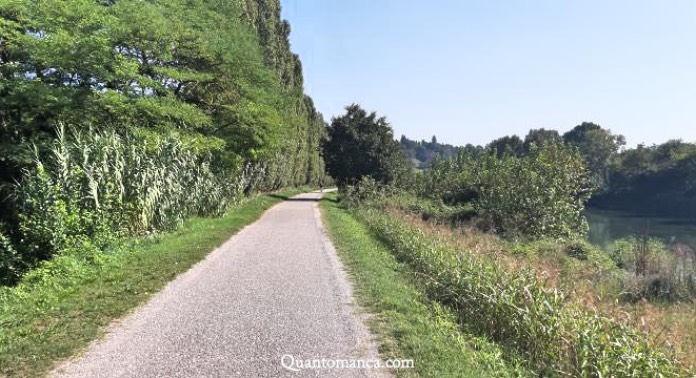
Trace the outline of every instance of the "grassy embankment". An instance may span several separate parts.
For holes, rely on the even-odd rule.
[[[355,291],[359,304],[375,315],[370,321],[371,330],[379,337],[380,353],[384,358],[413,358],[415,369],[396,370],[397,376],[450,377],[505,377],[534,376],[531,370],[524,368],[525,362],[511,355],[503,356],[506,352],[486,337],[477,336],[460,328],[453,310],[427,297],[418,283],[413,280],[413,270],[397,260],[388,247],[371,236],[367,227],[354,218],[349,211],[335,202],[336,194],[330,194],[325,197],[329,201],[322,201],[323,214],[329,233],[344,264],[355,283]]]
[[[383,199],[375,205],[394,217],[408,223],[430,237],[448,245],[449,249],[471,251],[476,255],[493,259],[495,263],[510,271],[531,270],[539,277],[545,286],[563,291],[566,301],[591,312],[596,312],[647,334],[653,345],[661,345],[675,353],[682,366],[693,371],[696,360],[696,304],[694,297],[694,283],[688,279],[696,267],[688,255],[669,248],[658,240],[636,237],[616,241],[610,250],[604,251],[583,239],[559,240],[506,240],[488,232],[481,232],[476,213],[470,205],[450,206],[414,196],[401,195]]]
[[[376,211],[363,208],[349,210],[362,222],[362,226],[344,234],[334,231],[339,247],[350,261],[362,255],[360,243],[340,247],[342,238],[360,238],[351,234],[370,234],[382,241],[382,251],[386,250],[399,262],[393,269],[403,271],[402,276],[411,277],[424,296],[449,312],[454,325],[459,323],[460,329],[497,342],[504,358],[511,355],[524,355],[528,367],[541,375],[608,376],[677,376],[685,373],[663,349],[625,321],[592,311],[576,301],[579,295],[565,292],[572,280],[585,279],[608,268],[606,258],[580,245],[570,249],[590,254],[580,258],[567,256],[568,249],[560,250],[545,242],[521,245],[514,250],[515,245],[480,232],[449,229],[388,208],[381,208]],[[382,315],[387,307],[378,305],[387,299],[381,285],[388,285],[390,280],[380,283],[371,283],[370,274],[360,273],[368,265],[352,265],[359,285],[370,287],[367,303],[378,303],[376,313]],[[388,333],[396,345],[408,345],[409,339],[400,331]],[[388,329],[400,323],[387,315],[382,324]],[[424,365],[437,359],[432,355],[417,356]],[[454,352],[451,358],[465,360],[468,353],[464,351],[458,355]],[[397,312],[409,312],[410,306],[405,306]],[[345,214],[342,227],[349,223]],[[412,321],[406,324],[419,324]]]
[[[37,377],[45,374],[59,361],[70,357],[102,335],[107,325],[144,302],[176,276],[185,271],[242,228],[259,218],[264,211],[287,196],[302,192],[298,190],[289,190],[276,195],[262,195],[247,199],[232,208],[221,218],[191,218],[178,230],[148,238],[129,238],[107,251],[81,256],[77,253],[58,256],[25,275],[17,286],[0,288],[0,377]]]

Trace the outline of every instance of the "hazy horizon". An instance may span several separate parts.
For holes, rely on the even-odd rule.
[[[499,136],[516,134],[522,137],[532,128],[555,129],[562,133],[585,121],[594,122],[626,137],[628,145],[660,143],[670,139],[696,140],[696,9],[696,2],[684,0],[665,2],[632,1],[534,2],[503,5],[484,1],[442,1],[431,3],[384,0],[339,2],[316,0],[282,0],[282,17],[290,20],[292,50],[302,58],[306,90],[327,120],[342,113],[345,106],[355,102],[388,118],[398,137],[403,134],[411,139],[428,140],[435,134],[440,142],[457,145],[484,144]]]

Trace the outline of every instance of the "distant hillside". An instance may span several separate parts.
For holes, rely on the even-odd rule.
[[[456,157],[458,148],[452,145],[438,143],[436,136],[433,136],[430,142],[423,140],[421,141],[411,140],[402,134],[400,141],[402,148],[408,159],[412,161],[417,168],[426,168],[431,160],[436,156],[439,155],[443,158],[450,157]]]
[[[461,147],[448,144],[442,144],[437,142],[436,136],[433,136],[430,142],[424,140],[418,141],[408,139],[406,136],[402,135],[400,140],[400,144],[406,156],[416,167],[416,168],[423,169],[427,168],[432,159],[439,155],[441,158],[456,157],[458,152]],[[464,148],[482,149],[469,144]]]

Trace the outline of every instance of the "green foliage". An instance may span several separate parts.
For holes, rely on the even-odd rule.
[[[567,237],[586,234],[587,225],[583,215],[584,205],[591,194],[591,190],[586,171],[578,154],[556,143],[548,143],[539,148],[533,148],[526,157],[518,158],[506,155],[502,160],[491,155],[483,160],[477,177],[478,195],[475,205],[483,215],[491,218],[499,232],[509,236],[525,235],[532,237]]]
[[[523,144],[524,152],[525,154],[529,153],[533,149],[533,145],[537,147],[547,144],[559,144],[563,142],[563,141],[559,133],[555,130],[550,130],[541,128],[539,129],[531,129],[525,137]]]
[[[5,229],[4,225],[0,224],[0,277],[16,277],[23,269],[25,265],[20,255],[14,246],[10,238],[4,233]]]
[[[668,252],[664,244],[657,239],[651,238],[644,238],[630,237],[628,238],[616,240],[612,245],[610,254],[616,265],[624,269],[641,274],[649,273],[648,266],[653,266],[652,262],[666,256]]]
[[[443,159],[436,157],[431,163],[430,168],[424,175],[424,181],[422,187],[416,189],[422,197],[440,199],[446,204],[455,205],[470,202],[478,196],[478,191],[476,179],[476,171],[479,165],[479,160],[482,155],[470,150],[460,149],[457,154],[456,159]]]
[[[563,139],[566,144],[577,147],[589,172],[594,186],[601,190],[606,190],[608,168],[615,158],[618,151],[625,143],[625,138],[621,135],[613,135],[610,130],[604,129],[593,123],[584,122],[562,135]]]
[[[696,210],[696,145],[679,140],[671,140],[659,145],[646,146],[641,144],[631,149],[624,149],[625,138],[591,122],[583,122],[561,136],[556,130],[532,129],[523,140],[515,135],[498,138],[488,144],[485,150],[494,151],[498,160],[510,155],[520,158],[530,154],[534,146],[538,147],[546,143],[562,144],[578,150],[588,174],[589,182],[595,189],[588,205],[602,208],[624,210],[651,214],[690,217]],[[449,204],[474,200],[476,192],[466,188],[473,182],[464,171],[468,167],[451,163],[459,158],[449,149],[444,149],[438,160],[434,158],[436,153],[431,153],[429,166],[418,163],[426,172],[423,176],[414,175],[409,189],[429,197],[439,197]],[[424,141],[417,143],[402,136],[402,144],[413,160],[414,152],[423,151],[432,145]],[[462,149],[469,155],[480,157],[484,155],[479,148],[468,145]],[[428,170],[440,170],[431,175]]]
[[[442,159],[451,158],[456,158],[459,148],[449,144],[438,143],[435,135],[430,142],[423,140],[421,141],[411,140],[402,135],[399,142],[407,159],[415,163],[415,167],[418,169],[426,169],[437,156]],[[480,147],[476,147],[469,145],[463,148],[470,149],[480,149]]]
[[[198,154],[213,154],[214,171],[238,171],[248,163],[267,168],[273,175],[259,181],[257,189],[273,189],[284,186],[317,183],[325,171],[318,151],[324,124],[311,99],[303,94],[301,62],[290,50],[288,22],[281,22],[279,0],[219,1],[191,1],[177,0],[162,2],[122,0],[112,2],[50,0],[37,2],[0,1],[0,188],[0,194],[5,198],[12,183],[21,177],[22,170],[33,166],[33,157],[26,147],[36,145],[41,155],[53,144],[56,123],[62,121],[80,130],[115,130],[121,135],[143,132],[165,135],[176,131],[184,141],[194,143]],[[8,223],[14,223],[12,206],[3,200],[1,218]]]
[[[426,221],[431,220],[441,224],[457,227],[466,222],[471,220],[476,216],[476,212],[470,203],[453,205],[447,204],[438,199],[424,198],[409,192],[400,191],[387,196],[383,196],[375,205],[381,208],[395,208],[407,213],[421,217],[421,219]]]
[[[336,181],[339,187],[355,184],[365,176],[370,176],[377,182],[381,184],[391,184],[398,183],[406,170],[403,152],[398,142],[394,140],[392,128],[384,117],[378,118],[375,112],[369,114],[358,105],[354,104],[347,107],[345,115],[333,119],[328,129],[328,137],[322,146],[322,154],[325,161],[327,171]]]
[[[470,252],[452,250],[413,227],[400,220],[375,210],[356,209],[356,217],[366,223],[375,234],[387,244],[398,259],[412,268],[425,286],[429,296],[455,310],[461,322],[507,347],[524,354],[541,376],[622,377],[652,376],[677,377],[681,373],[675,361],[651,343],[645,335],[605,317],[573,307],[566,302],[564,293],[548,287],[531,271],[509,271],[498,265],[495,261]]]
[[[517,157],[524,155],[525,147],[524,142],[516,134],[511,136],[506,136],[496,139],[488,144],[487,147],[490,150],[495,150],[497,158],[501,158],[506,155],[519,156]]]
[[[74,244],[124,233],[149,233],[178,226],[189,215],[219,215],[238,194],[320,182],[324,177],[324,164],[318,151],[325,134],[323,118],[303,91],[301,62],[290,50],[288,22],[281,21],[279,0],[221,1],[175,1],[157,2],[133,0],[107,1],[80,0],[0,1],[0,221],[7,225],[2,241],[0,281],[13,280],[20,271]],[[55,132],[58,123],[71,124],[70,138]],[[10,239],[14,248],[3,246]]]
[[[696,208],[696,144],[688,143],[678,140],[672,140],[659,145],[648,146],[640,145],[633,149],[626,150],[617,155],[608,168],[607,178],[609,187],[592,200],[592,204],[604,208],[639,211],[645,213],[686,217],[692,217]]]
[[[153,294],[162,290],[171,279],[188,270],[236,232],[260,217],[264,211],[280,201],[282,196],[291,196],[302,191],[287,190],[276,196],[265,195],[249,198],[234,206],[222,218],[191,218],[175,232],[160,233],[157,237],[147,236],[122,239],[104,251],[88,241],[75,245],[54,258],[40,263],[38,267],[25,274],[17,285],[10,287],[0,287],[0,377],[43,377],[59,363],[71,357],[103,335],[113,321],[126,315],[133,309],[147,301]]]
[[[577,152],[558,143],[547,143],[538,148],[532,144],[530,151],[521,157],[508,153],[498,156],[492,153],[480,154],[461,150],[456,159],[434,159],[429,170],[425,173],[422,187],[415,190],[423,197],[440,200],[449,205],[455,206],[472,203],[480,215],[489,219],[501,234],[512,237],[521,236],[535,238],[554,237],[559,239],[586,234],[587,226],[583,215],[584,205],[592,192],[587,173]]]
[[[613,243],[610,256],[617,266],[625,270],[629,273],[621,278],[621,297],[626,300],[633,301],[644,299],[660,301],[669,301],[692,300],[696,295],[696,267],[693,262],[693,255],[691,250],[681,251],[678,247],[672,252],[660,240],[646,237],[632,237],[618,240]]]
[[[397,190],[394,186],[386,185],[380,183],[370,176],[363,176],[357,184],[341,187],[339,193],[342,201],[355,206],[363,205],[367,205],[382,201],[395,195]]]
[[[282,89],[282,99],[279,104],[281,110],[280,114],[284,122],[282,135],[276,139],[273,150],[268,154],[261,156],[262,163],[269,174],[259,188],[269,190],[291,185],[316,184],[324,179],[324,163],[319,155],[320,145],[325,136],[325,123],[321,114],[315,108],[312,99],[303,94],[303,85],[302,66],[299,57],[290,50],[289,35],[291,31],[290,24],[280,18],[280,2],[276,0],[240,0],[241,18],[244,23],[250,26],[257,36],[265,66],[272,68],[276,75],[276,82]]]
[[[189,216],[219,216],[226,210],[230,203],[239,199],[243,188],[243,178],[214,174],[210,167],[210,158],[201,157],[174,135],[148,140],[134,136],[122,137],[114,132],[74,132],[68,135],[62,129],[49,155],[43,159],[36,158],[33,169],[26,169],[24,176],[15,189],[15,199],[19,214],[17,247],[24,265],[31,266],[86,240],[94,240],[102,244],[109,241],[110,237],[124,234],[147,233],[178,227]]]
[[[591,181],[595,187],[605,190],[607,183],[607,170],[619,150],[625,143],[624,137],[620,135],[613,135],[610,130],[604,129],[598,125],[588,122],[584,122],[561,136],[556,130],[538,129],[533,129],[525,136],[524,141],[515,135],[498,138],[487,145],[488,150],[495,150],[498,158],[508,155],[520,157],[530,153],[532,145],[539,146],[548,143],[564,144],[578,148],[586,167],[590,172]]]
[[[463,329],[458,322],[456,311],[428,298],[424,293],[413,273],[396,259],[389,247],[374,237],[368,228],[339,203],[330,200],[321,202],[323,217],[330,235],[343,262],[355,280],[355,291],[358,303],[372,314],[370,325],[379,342],[380,356],[407,356],[415,361],[414,369],[409,369],[406,376],[431,377],[527,377],[538,376],[526,366],[523,356],[505,349],[498,344],[472,330]]]
[[[539,258],[563,263],[570,259],[594,266],[600,271],[613,271],[617,270],[616,264],[606,252],[582,238],[561,240],[553,239],[544,239],[522,242],[510,242],[506,248],[516,255],[521,255],[527,258]]]

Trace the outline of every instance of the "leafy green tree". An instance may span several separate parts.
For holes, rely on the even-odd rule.
[[[288,21],[281,21],[279,0],[251,0],[232,2],[222,0],[149,2],[134,0],[105,1],[83,0],[48,0],[38,2],[0,1],[0,187],[13,182],[31,161],[28,145],[49,146],[55,137],[56,122],[61,121],[75,127],[111,128],[125,132],[137,129],[153,136],[175,130],[201,153],[215,153],[219,169],[238,170],[247,162],[263,165],[276,174],[268,177],[269,187],[309,183],[324,173],[318,149],[324,122],[303,93],[302,67],[298,56],[290,51]]]
[[[19,249],[6,248],[4,244],[17,246],[22,239],[20,197],[40,204],[20,183],[36,174],[36,161],[54,161],[51,147],[55,145],[57,124],[65,124],[78,135],[112,135],[119,138],[137,137],[142,143],[141,155],[153,149],[165,135],[175,137],[191,156],[193,173],[204,162],[217,183],[231,183],[242,177],[245,191],[272,189],[292,185],[315,184],[324,177],[325,170],[319,149],[325,134],[325,122],[309,97],[304,94],[301,60],[290,49],[290,24],[280,18],[280,0],[181,0],[159,1],[123,0],[50,0],[34,1],[0,0],[0,229],[0,254],[13,257]],[[92,146],[79,144],[85,157],[93,153]],[[37,182],[35,194],[51,189],[39,187],[49,181]],[[163,194],[158,204],[173,200],[170,194]],[[128,210],[115,207],[113,213],[124,213]],[[143,161],[147,156],[134,156],[133,161]]]
[[[547,237],[561,238],[582,235],[588,230],[583,214],[584,208],[592,192],[592,186],[579,153],[575,148],[559,143],[546,143],[538,147],[531,143],[529,152],[521,157],[510,153],[498,156],[473,149],[461,149],[456,159],[434,159],[429,170],[425,171],[422,196],[439,200],[449,205],[472,203],[480,215],[488,219],[500,234],[510,237],[540,238]]]
[[[449,158],[443,159],[438,156],[432,160],[429,168],[424,174],[424,186],[421,195],[425,197],[440,199],[446,204],[453,205],[469,202],[476,198],[477,194],[475,176],[476,178],[477,163],[482,156],[476,148],[459,148],[456,159]]]
[[[402,148],[407,158],[411,160],[418,169],[426,169],[433,159],[438,156],[444,159],[449,157],[454,158],[457,156],[457,147],[449,144],[442,144],[437,142],[437,138],[434,135],[430,142],[424,141],[420,141],[411,140],[402,135],[400,142]]]
[[[539,147],[533,146],[525,157],[504,156],[501,160],[492,155],[484,158],[476,169],[478,193],[475,205],[479,212],[492,220],[498,232],[511,237],[528,237],[535,238],[552,237],[557,238],[572,237],[585,234],[588,228],[583,213],[585,205],[592,192],[587,173],[578,152],[558,143],[547,143]]]
[[[497,158],[501,158],[506,155],[517,156],[522,156],[524,153],[524,143],[516,134],[511,136],[506,136],[496,139],[488,144],[486,148],[490,150],[495,150]]]
[[[684,142],[680,140],[671,140],[659,145],[646,146],[640,143],[636,148],[624,150],[617,154],[607,169],[607,184],[605,189],[592,199],[592,205],[607,208],[645,212],[660,215],[692,217],[696,209],[696,144]]]
[[[558,131],[549,129],[540,128],[538,129],[531,129],[525,137],[524,142],[524,152],[528,153],[532,150],[531,146],[533,143],[536,147],[540,147],[545,144],[550,143],[554,143],[556,144],[564,142]]]
[[[606,190],[607,179],[608,175],[608,168],[617,154],[621,147],[625,145],[625,138],[621,135],[613,135],[610,130],[604,129],[594,123],[584,122],[562,135],[566,144],[577,147],[579,150],[586,166],[590,172],[592,181],[595,186],[603,190]]]
[[[346,114],[333,119],[327,130],[327,138],[322,147],[322,153],[326,166],[327,171],[336,181],[340,187],[356,184],[364,176],[370,176],[380,184],[395,184],[405,171],[405,159],[399,143],[394,139],[393,131],[386,118],[377,116],[376,112],[368,113],[355,103],[346,108]]]

